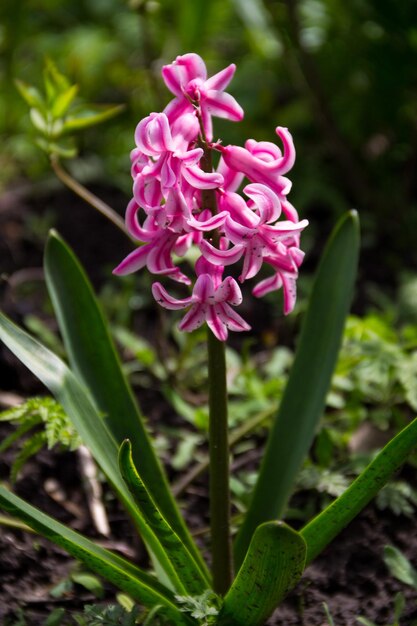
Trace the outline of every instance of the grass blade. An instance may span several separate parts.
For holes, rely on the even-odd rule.
[[[254,534],[244,561],[231,588],[225,597],[223,606],[218,619],[218,626],[263,626],[266,620],[272,613],[278,604],[295,585],[303,573],[306,553],[306,545],[304,539],[294,530],[282,522],[266,522],[258,527]]]
[[[82,562],[90,569],[111,582],[135,600],[145,606],[151,608],[158,604],[164,607],[162,612],[178,626],[185,626],[190,623],[178,610],[175,605],[172,593],[151,576],[121,557],[97,545],[82,535],[72,530],[41,512],[4,488],[0,486],[0,507],[29,526],[38,533],[60,546],[68,553]]]
[[[335,228],[327,245],[318,269],[301,333],[295,359],[279,410],[270,434],[257,485],[247,515],[236,540],[235,555],[237,565],[241,563],[254,530],[261,522],[282,517],[296,475],[313,439],[316,428],[323,411],[326,397],[340,346],[346,317],[350,306],[357,268],[359,249],[359,235],[358,218],[355,211],[351,211],[341,219]]]
[[[72,368],[91,394],[98,409],[104,413],[107,425],[119,445],[127,438],[131,440],[134,452],[134,460],[155,500],[160,511],[202,567],[205,567],[200,554],[185,525],[171,492],[164,472],[154,452],[141,415],[131,389],[123,373],[118,355],[108,330],[107,324],[90,283],[82,267],[72,251],[53,230],[48,239],[45,252],[45,275],[48,288]]]

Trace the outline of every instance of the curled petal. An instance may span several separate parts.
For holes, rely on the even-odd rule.
[[[141,209],[134,198],[132,198],[127,207],[126,211],[125,220],[126,226],[129,232],[136,238],[141,241],[148,241],[152,240],[154,236],[153,232],[141,227],[137,217],[137,212]]]
[[[174,310],[179,310],[184,308],[188,306],[192,303],[192,296],[182,299],[177,299],[169,295],[165,289],[159,282],[155,282],[152,286],[152,293],[155,300],[162,306],[167,309]]]
[[[277,135],[281,138],[284,146],[284,152],[283,156],[277,164],[277,168],[279,166],[280,174],[284,174],[288,172],[293,166],[295,162],[296,153],[292,136],[288,129],[283,127],[277,127],[276,130]]]
[[[277,195],[267,186],[259,183],[253,183],[246,186],[243,191],[253,202],[259,210],[260,217],[262,222],[271,222],[276,220],[279,218],[281,211],[281,204]]]
[[[255,276],[261,269],[263,261],[263,254],[264,248],[259,240],[256,237],[249,241],[245,251],[245,256],[241,275],[239,277],[240,283]]]
[[[202,239],[200,243],[200,249],[205,259],[215,265],[230,265],[236,263],[242,256],[245,250],[245,246],[241,245],[237,245],[227,250],[219,250],[213,246],[206,240]]]
[[[280,289],[282,286],[282,281],[281,277],[279,273],[275,273],[275,274],[261,281],[253,288],[252,293],[255,297],[262,297],[271,292]]]
[[[142,175],[138,175],[135,180],[133,186],[133,193],[135,201],[143,208],[148,209],[159,207],[162,200],[162,195],[160,182],[155,178]]]
[[[138,147],[144,154],[151,156],[156,156],[159,154],[173,149],[173,145],[171,133],[167,116],[163,113],[152,113],[151,115],[144,118],[137,126],[135,133],[135,140]]]
[[[219,174],[215,172],[205,172],[196,165],[188,167],[182,169],[182,175],[190,185],[198,189],[213,189],[217,188],[221,186],[223,182],[223,177]]]
[[[197,219],[192,216],[188,218],[187,223],[191,228],[201,231],[208,232],[217,228],[221,228],[223,225],[228,215],[228,212],[223,211],[205,220]]]

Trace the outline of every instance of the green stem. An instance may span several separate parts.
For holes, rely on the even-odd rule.
[[[208,362],[209,384],[209,445],[210,467],[210,513],[213,587],[218,594],[223,595],[228,591],[232,581],[230,526],[229,462],[228,424],[227,415],[227,396],[225,344],[217,339],[212,332],[208,329]]]
[[[137,241],[133,238],[127,230],[123,218],[108,205],[71,176],[61,165],[58,158],[56,156],[52,156],[50,160],[52,168],[59,180],[76,194],[107,218],[137,245]]]

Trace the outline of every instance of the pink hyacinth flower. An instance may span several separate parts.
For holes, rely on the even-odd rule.
[[[159,196],[155,191],[155,179],[159,180],[162,193],[180,183],[182,177],[193,187],[200,189],[213,189],[223,184],[223,177],[217,172],[206,173],[198,165],[204,151],[200,148],[189,149],[189,145],[198,137],[199,123],[194,113],[183,114],[171,127],[166,115],[162,113],[151,113],[138,124],[135,133],[136,144],[143,154],[155,159],[142,168],[135,181],[134,193],[138,202],[142,203],[148,198],[155,198]],[[146,193],[147,185],[151,185],[152,193]],[[145,209],[149,206],[144,204]]]
[[[207,78],[206,66],[200,56],[194,53],[190,53],[177,57],[174,62],[162,68],[162,76],[167,87],[176,97],[165,107],[164,112],[172,123],[187,112],[193,110],[193,105],[199,106],[207,140],[212,141],[212,125],[211,116],[221,117],[234,121],[241,121],[244,115],[243,110],[234,97],[224,91],[233,77],[236,67],[233,63],[210,78]]]
[[[148,216],[142,227],[139,223],[137,216],[138,206],[133,198],[128,205],[126,216],[126,223],[129,230],[138,240],[146,243],[132,252],[113,270],[113,274],[118,275],[126,275],[134,272],[146,266],[151,273],[158,274],[167,275],[175,281],[187,284],[191,283],[190,279],[179,270],[172,262],[172,255],[179,237],[179,234],[167,229],[161,229],[153,215]]]
[[[257,142],[251,139],[245,143],[245,148],[231,145],[223,147],[217,146],[221,152],[225,162],[229,167],[237,172],[242,172],[251,182],[264,184],[271,188],[280,198],[283,211],[290,220],[294,222],[298,221],[298,215],[294,207],[284,198],[291,189],[291,182],[284,176],[292,167],[295,161],[295,149],[291,134],[286,128],[277,127],[276,132],[283,142],[284,148],[284,153],[274,144],[270,142]]]
[[[265,261],[275,269],[275,273],[271,276],[259,282],[252,290],[253,295],[257,297],[261,297],[273,291],[282,288],[284,304],[283,310],[285,315],[291,313],[295,306],[297,293],[296,288],[296,282],[298,275],[298,268],[304,258],[304,254],[301,250],[294,248],[289,248],[288,253],[292,260],[292,268],[285,267],[286,263],[281,259],[277,257],[266,257]]]
[[[191,307],[179,324],[179,330],[190,332],[198,328],[205,322],[219,341],[226,341],[229,329],[233,331],[245,331],[251,329],[244,319],[234,311],[231,305],[235,306],[242,303],[242,295],[239,287],[235,280],[230,276],[221,281],[220,278],[222,270],[218,268],[213,268],[203,259],[199,259],[196,265],[196,270],[199,275],[193,289],[192,295],[183,299],[177,299],[169,295],[163,286],[159,283],[153,283],[152,292],[156,301],[167,309],[176,310]],[[203,273],[205,268],[211,273]]]
[[[234,244],[231,248],[218,250],[206,240],[201,240],[200,249],[205,258],[210,262],[217,265],[227,265],[236,263],[243,255],[244,259],[242,272],[238,280],[242,282],[253,277],[259,272],[266,257],[279,259],[282,268],[289,272],[298,270],[293,258],[288,251],[298,244],[299,234],[308,224],[307,219],[297,223],[289,221],[275,221],[280,217],[281,209],[278,197],[271,189],[261,184],[250,184],[245,187],[243,191],[251,200],[247,203],[238,195],[234,193],[224,194],[221,203],[221,207],[228,210],[229,214],[225,221],[224,232],[228,240]]]

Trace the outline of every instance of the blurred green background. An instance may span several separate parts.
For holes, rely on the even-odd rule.
[[[245,121],[239,125],[215,119],[215,134],[225,142],[243,143],[246,138],[275,141],[275,125],[288,126],[295,138],[298,158],[291,176],[294,184],[290,197],[302,216],[310,219],[309,242],[322,241],[339,215],[351,206],[360,210],[363,232],[363,257],[368,279],[394,286],[401,274],[416,267],[417,255],[417,2],[413,0],[263,0],[194,0],[190,2],[143,0],[2,0],[0,7],[1,98],[0,103],[0,185],[4,188],[20,184],[21,180],[43,178],[49,171],[48,161],[30,139],[31,127],[27,107],[13,84],[16,78],[41,86],[44,58],[53,58],[60,71],[79,84],[82,98],[94,102],[127,104],[124,113],[102,125],[84,132],[79,141],[78,170],[121,189],[129,197],[131,187],[129,153],[133,145],[133,132],[138,120],[152,111],[162,110],[171,97],[160,79],[161,65],[190,50],[203,55],[211,75],[233,61],[238,68],[230,89],[245,109]]]

